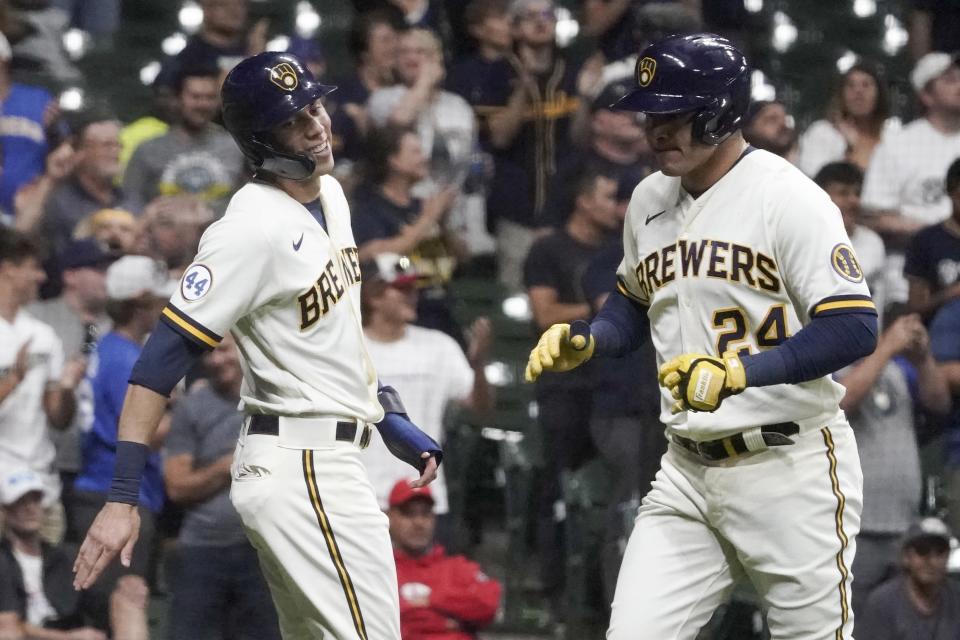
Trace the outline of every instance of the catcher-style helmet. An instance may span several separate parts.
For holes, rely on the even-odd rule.
[[[647,47],[639,56],[635,70],[637,88],[617,102],[613,108],[655,114],[673,114],[695,111],[693,122],[693,137],[707,144],[718,145],[740,127],[750,102],[750,72],[745,56],[724,37],[708,33],[697,34],[670,36]]]
[[[315,161],[307,155],[290,153],[277,148],[270,135],[271,130],[320,98],[335,90],[335,86],[320,84],[296,56],[280,52],[264,52],[241,61],[228,73],[221,88],[222,120],[226,129],[232,136],[244,154],[258,170],[293,180],[303,180],[313,174]]]

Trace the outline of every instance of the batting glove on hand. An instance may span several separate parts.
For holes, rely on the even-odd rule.
[[[702,354],[684,354],[664,364],[659,370],[659,383],[667,388],[676,401],[670,409],[673,414],[688,410],[711,412],[718,409],[724,398],[742,392],[746,387],[746,378],[743,366],[736,352],[728,351],[720,358]]]
[[[589,324],[581,320],[570,324],[554,324],[543,333],[535,348],[531,351],[525,373],[525,379],[529,382],[535,381],[543,371],[565,372],[579,366],[593,355],[596,340],[590,335]]]

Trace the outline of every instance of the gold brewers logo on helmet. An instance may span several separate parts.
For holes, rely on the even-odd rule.
[[[636,70],[637,82],[640,87],[646,87],[650,85],[654,77],[656,69],[656,60],[650,57],[644,57],[638,62]]]
[[[280,88],[286,91],[293,91],[298,87],[299,81],[295,69],[288,63],[284,62],[277,65],[270,70],[270,81]]]

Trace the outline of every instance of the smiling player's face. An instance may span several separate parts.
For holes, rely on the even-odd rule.
[[[328,174],[333,168],[334,162],[331,145],[331,120],[323,105],[322,101],[318,99],[311,104],[277,127],[273,132],[273,136],[281,148],[298,155],[306,155],[312,158],[317,165],[312,177]]]
[[[704,164],[713,154],[717,147],[693,140],[692,131],[693,112],[666,115],[648,114],[645,120],[644,127],[648,143],[657,160],[659,167],[664,174],[672,177],[683,176]]]

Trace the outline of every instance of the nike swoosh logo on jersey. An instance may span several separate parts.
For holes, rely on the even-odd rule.
[[[301,235],[298,241],[292,243],[293,248],[295,252],[299,250],[301,246],[303,241],[304,235],[302,232]]]
[[[666,213],[666,209],[653,215],[648,215],[645,221],[645,226],[651,222],[654,219],[660,216],[665,213]]]

